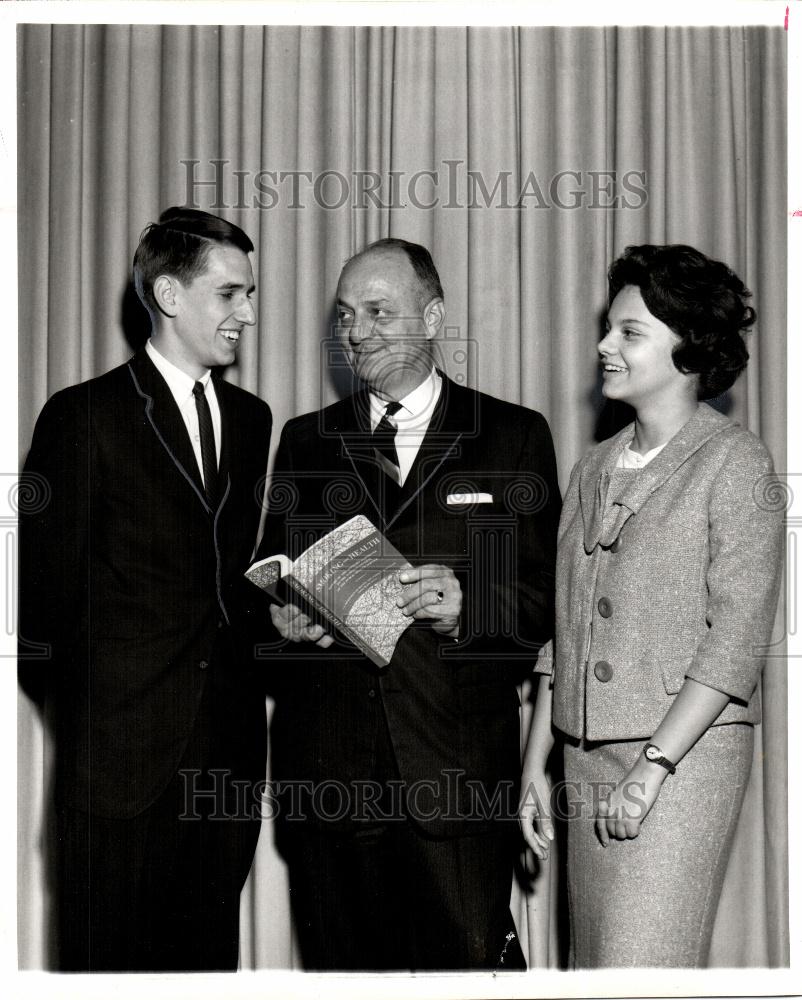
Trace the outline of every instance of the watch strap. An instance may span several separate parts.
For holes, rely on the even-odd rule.
[[[644,748],[644,754],[650,762],[658,764],[666,769],[672,776],[676,771],[676,766],[667,758],[663,754],[659,747],[651,743],[647,743]],[[647,752],[651,750],[651,755]]]

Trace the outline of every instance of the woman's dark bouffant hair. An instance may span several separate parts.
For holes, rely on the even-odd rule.
[[[742,334],[755,322],[756,311],[745,302],[752,295],[740,279],[724,263],[711,259],[692,247],[683,245],[628,246],[608,271],[609,305],[625,285],[638,286],[648,311],[683,339],[673,352],[673,361],[678,370],[699,375],[698,395],[700,399],[714,398],[729,389],[746,366],[749,356]]]

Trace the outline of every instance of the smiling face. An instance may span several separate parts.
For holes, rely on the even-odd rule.
[[[370,389],[385,398],[400,399],[422,382],[432,368],[431,339],[436,335],[444,317],[442,300],[437,297],[425,303],[420,282],[405,253],[396,249],[382,249],[365,253],[347,264],[340,278],[337,295],[338,322],[353,369]]]
[[[626,284],[616,296],[609,309],[607,320],[607,333],[598,346],[603,376],[602,392],[606,398],[624,401],[637,409],[647,406],[669,406],[680,400],[696,400],[697,376],[680,372],[673,363],[672,352],[682,339],[649,311],[644,302],[639,287]]]
[[[156,279],[153,289],[169,319],[153,342],[170,361],[194,378],[199,378],[209,368],[230,365],[235,360],[238,343],[244,327],[254,325],[256,319],[252,297],[255,290],[252,269],[248,255],[236,247],[222,243],[209,251],[204,271],[186,285],[174,277],[164,275]]]

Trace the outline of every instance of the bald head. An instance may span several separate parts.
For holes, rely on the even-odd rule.
[[[416,278],[416,292],[421,310],[433,299],[445,299],[438,272],[429,251],[421,245],[397,238],[384,238],[373,243],[351,258],[345,265],[343,271],[359,259],[374,255],[381,256],[399,254],[406,259]]]
[[[431,342],[441,327],[444,317],[440,282],[430,256],[424,248],[398,240],[383,240],[373,244],[347,262],[341,274],[338,286],[337,301],[340,333],[347,339],[348,350],[354,370],[372,391],[386,399],[401,399],[427,377],[433,365]]]

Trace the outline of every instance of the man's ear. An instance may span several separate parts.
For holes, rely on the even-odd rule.
[[[158,275],[153,284],[153,297],[160,311],[164,314],[170,317],[174,317],[177,313],[178,309],[176,293],[176,279],[168,275]]]
[[[423,317],[426,333],[426,339],[430,340],[435,338],[439,332],[445,320],[445,310],[443,300],[438,297],[432,299],[425,308],[423,313]]]

